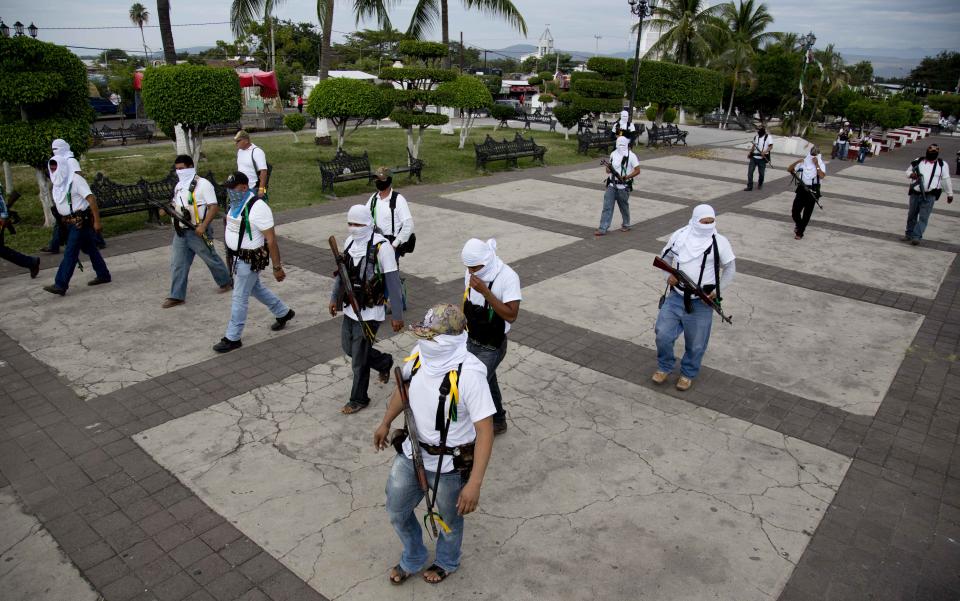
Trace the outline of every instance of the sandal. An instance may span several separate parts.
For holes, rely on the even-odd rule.
[[[366,408],[369,403],[363,404],[352,401],[350,401],[342,407],[341,412],[343,414],[351,414],[356,413]]]
[[[392,585],[399,585],[406,581],[413,573],[405,572],[402,568],[400,564],[398,564],[392,568],[389,575],[389,580]]]
[[[423,577],[424,581],[430,584],[437,584],[443,581],[449,574],[449,573],[442,568],[434,564],[424,570]],[[432,580],[428,579],[428,573],[432,572],[439,578],[436,580]]]
[[[600,230],[596,230],[594,233],[594,235],[598,237],[607,235],[606,234],[606,232]]]

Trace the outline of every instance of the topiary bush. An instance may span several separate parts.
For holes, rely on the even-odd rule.
[[[493,118],[501,121],[509,118],[515,115],[516,111],[513,106],[501,104],[494,104],[491,108],[490,113]]]
[[[547,93],[539,94],[539,100],[541,103],[548,104],[554,101],[555,97],[551,94]]]
[[[580,118],[584,116],[583,112],[569,105],[562,105],[553,108],[553,114],[556,119],[565,129],[565,139],[569,139],[569,133],[570,129],[576,126]]]
[[[666,109],[672,106],[716,106],[721,104],[724,80],[721,73],[705,69],[664,62],[642,60],[640,67],[636,95],[639,100],[656,104],[660,111],[653,121],[660,122]],[[625,82],[627,77],[632,79],[632,75],[623,75]],[[631,60],[628,65],[633,65]]]
[[[527,83],[530,85],[534,86],[538,86],[542,84],[543,83],[543,79],[538,76],[535,76],[528,78]]]
[[[286,114],[283,121],[285,126],[293,133],[295,142],[299,142],[297,134],[299,132],[306,126],[306,117],[299,113]]]
[[[477,111],[490,108],[493,104],[493,98],[483,81],[473,75],[462,75],[451,81],[440,84],[436,90],[438,101],[445,106],[457,108],[462,110],[459,149],[463,149],[470,130],[476,117]]]
[[[365,81],[337,77],[324,80],[316,85],[309,96],[306,108],[309,113],[317,118],[326,118],[331,120],[337,133],[337,144],[338,150],[342,148],[347,134],[346,127],[348,120],[353,119],[359,120],[358,126],[368,120],[382,119],[389,115],[393,107],[390,96],[391,92]]]
[[[597,72],[607,78],[613,78],[621,76],[627,73],[627,63],[624,59],[595,56],[587,60],[587,68],[591,71]]]

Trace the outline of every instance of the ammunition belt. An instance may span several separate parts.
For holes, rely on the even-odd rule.
[[[266,245],[255,249],[240,249],[237,251],[231,251],[236,258],[249,264],[252,271],[261,271],[269,265],[270,259],[268,248]]]
[[[69,215],[61,216],[61,222],[67,225],[72,225],[78,228],[82,228],[85,223],[89,222],[92,218],[92,212],[89,208],[84,210],[72,213]]]

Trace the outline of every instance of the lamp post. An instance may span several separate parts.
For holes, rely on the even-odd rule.
[[[6,38],[10,38],[10,29],[8,25],[0,19],[0,36]]]
[[[24,26],[22,22],[18,21],[14,23],[15,34],[16,38],[24,35]]]
[[[639,18],[638,31],[635,53],[635,61],[633,77],[628,110],[628,119],[632,122],[639,73],[640,59],[639,55],[640,50],[643,22],[644,18],[653,15],[656,0],[628,0],[631,13]]]
[[[38,29],[32,21],[30,25],[27,29],[29,33],[32,38],[36,39],[38,31]]]

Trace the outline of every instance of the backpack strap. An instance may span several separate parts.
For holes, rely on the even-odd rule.
[[[389,206],[391,213],[391,235],[396,236],[395,219],[395,211],[397,202],[398,194],[397,190],[393,190],[390,197]]]
[[[249,212],[251,208],[260,198],[253,196],[244,206],[241,210],[241,222],[238,236],[237,247],[233,252],[239,252],[242,247],[242,236],[245,230],[249,238],[252,242],[252,231],[249,219]]]
[[[441,434],[441,449],[444,450],[449,425],[451,421],[457,421],[458,415],[457,407],[460,399],[458,384],[463,365],[461,362],[455,371],[452,370],[445,375],[439,389],[439,398],[435,421],[435,427]],[[444,411],[448,394],[450,397],[450,406],[449,411]]]

